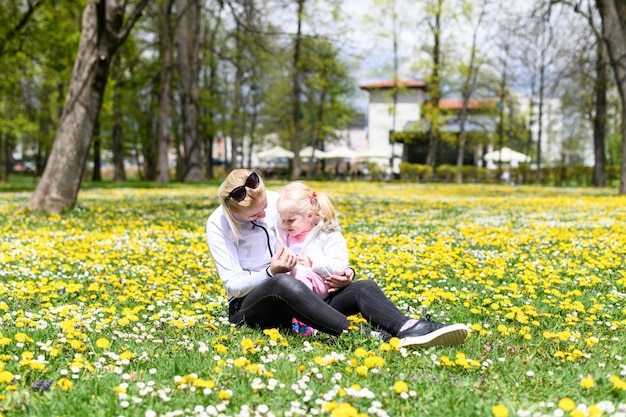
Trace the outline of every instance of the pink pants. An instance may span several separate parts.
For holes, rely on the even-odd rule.
[[[328,288],[324,281],[324,279],[315,272],[312,268],[298,265],[289,273],[303,283],[316,294],[319,298],[324,299],[329,295]]]

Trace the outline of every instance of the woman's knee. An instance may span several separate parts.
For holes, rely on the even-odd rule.
[[[269,281],[275,294],[277,295],[296,294],[300,294],[307,291],[311,291],[306,287],[306,285],[296,279],[292,276],[285,273],[281,273],[273,276]]]
[[[375,281],[369,280],[359,280],[357,281],[353,281],[350,285],[349,287],[354,287],[352,288],[361,291],[369,292],[374,291],[381,291],[380,287],[378,285]]]

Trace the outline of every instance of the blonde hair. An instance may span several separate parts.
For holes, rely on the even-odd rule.
[[[313,191],[309,186],[299,181],[295,181],[288,184],[281,190],[277,205],[277,211],[280,218],[284,219],[288,218],[290,214],[296,214],[305,215],[312,210],[316,217],[323,220],[323,227],[325,227],[337,219],[337,213],[327,194],[320,192]]]
[[[218,196],[219,202],[223,207],[224,213],[232,231],[235,243],[239,242],[241,227],[241,221],[234,217],[238,213],[243,209],[253,206],[260,200],[265,197],[266,188],[259,174],[259,186],[254,189],[246,187],[246,196],[240,203],[232,198],[228,198],[232,190],[237,187],[244,185],[248,177],[254,171],[246,169],[235,169],[229,173],[218,189]]]

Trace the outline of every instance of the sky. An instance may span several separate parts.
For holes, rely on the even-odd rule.
[[[391,18],[374,6],[374,0],[343,0],[341,8],[347,21],[345,35],[340,42],[348,60],[354,64],[352,74],[357,84],[393,78],[393,40],[390,35],[393,31]],[[420,54],[418,47],[429,42],[427,30],[416,0],[395,0],[399,16],[398,25],[400,34],[398,42],[399,60],[399,68],[398,75],[399,79],[424,80],[429,69],[415,68]],[[446,28],[447,36],[454,37],[455,49],[469,51],[473,30],[470,24],[460,21],[456,27]],[[502,1],[498,0],[491,3],[492,13],[504,18],[518,12],[528,10],[532,2],[525,0],[512,0]],[[487,45],[497,29],[498,22],[495,18],[484,19],[479,31],[483,38],[480,42],[486,51],[494,48]],[[366,109],[368,96],[366,92],[359,90],[355,102],[358,108],[362,110]],[[449,0],[448,4],[457,0]]]

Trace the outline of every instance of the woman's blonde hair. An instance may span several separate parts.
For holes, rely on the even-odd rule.
[[[327,194],[320,192],[313,191],[309,186],[299,181],[295,181],[288,184],[281,190],[277,205],[277,211],[280,218],[284,219],[288,218],[290,214],[297,214],[304,215],[312,210],[316,217],[323,220],[323,227],[325,227],[337,219],[337,214]]]
[[[253,189],[245,186],[246,195],[244,199],[239,202],[232,198],[229,198],[231,191],[237,187],[243,186],[253,171],[246,169],[235,169],[229,173],[218,189],[218,196],[219,202],[223,207],[224,213],[232,231],[235,244],[239,241],[241,226],[241,221],[234,216],[243,209],[253,206],[260,200],[265,197],[266,188],[259,174],[259,186]]]

